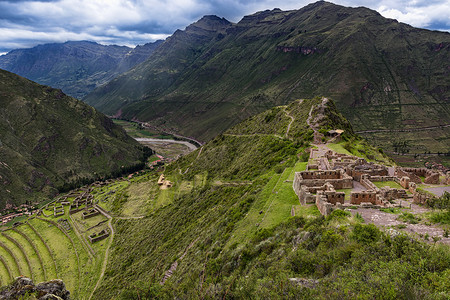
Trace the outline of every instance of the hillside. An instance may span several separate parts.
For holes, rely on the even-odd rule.
[[[294,173],[305,169],[311,143],[314,138],[314,128],[321,133],[331,128],[345,128],[343,139],[364,148],[364,154],[375,156],[378,151],[371,148],[353,134],[350,124],[336,111],[333,102],[316,99],[295,101],[288,106],[276,107],[248,119],[220,135],[196,151],[166,167],[164,174],[173,184],[172,188],[158,191],[156,184],[157,175],[147,175],[135,178],[133,182],[121,191],[122,202],[110,199],[102,206],[123,217],[113,220],[117,234],[112,243],[110,258],[101,284],[94,294],[95,299],[184,298],[292,298],[315,299],[372,297],[401,297],[405,295],[445,295],[445,286],[441,284],[431,289],[425,282],[425,277],[419,276],[403,284],[391,278],[404,278],[417,271],[416,257],[423,257],[425,264],[430,267],[438,256],[443,262],[433,274],[434,282],[445,282],[450,261],[446,248],[437,247],[433,250],[405,236],[391,237],[370,225],[360,224],[361,220],[344,211],[323,219],[315,207],[298,205],[298,199],[291,188]],[[101,188],[94,193],[98,199],[105,199],[109,189]],[[378,154],[375,159],[388,163],[388,159]],[[296,217],[290,216],[294,208]]]
[[[85,41],[70,42],[39,45],[32,48],[14,50],[0,57],[0,68],[17,74],[39,83],[61,89],[68,95],[81,99],[95,88],[107,82],[116,76],[127,71],[136,65],[146,60],[162,41],[158,41],[133,48],[122,46],[111,45],[107,46]]]
[[[37,282],[61,277],[74,299],[165,299],[230,298],[371,299],[375,298],[410,299],[420,298],[447,299],[450,262],[448,246],[421,242],[406,234],[406,223],[380,230],[372,224],[366,224],[354,207],[335,211],[326,217],[322,217],[315,205],[301,205],[293,189],[294,173],[305,170],[311,161],[310,148],[330,147],[353,153],[379,163],[390,164],[389,159],[354,135],[351,125],[337,111],[333,102],[325,98],[295,100],[289,105],[276,107],[254,116],[235,126],[195,151],[164,167],[165,183],[161,181],[161,172],[148,170],[104,182],[97,182],[62,195],[42,209],[40,215],[31,217],[21,225],[5,231],[0,236],[0,281],[4,284],[20,272]],[[345,129],[340,142],[321,136],[332,128]],[[390,214],[408,212],[409,208],[394,208]],[[426,218],[420,229],[428,228]]]
[[[380,138],[382,146],[391,150],[394,137],[418,145],[411,148],[411,152],[422,153],[427,150],[446,152],[449,146],[450,127],[436,128],[418,134],[391,130],[411,129],[450,124],[448,65],[450,58],[450,33],[418,29],[383,17],[375,11],[363,7],[351,8],[320,1],[298,10],[282,11],[278,9],[259,12],[245,17],[235,25],[215,16],[207,16],[183,30],[178,30],[155,51],[151,59],[88,95],[84,100],[107,114],[149,122],[153,125],[206,141],[248,117],[276,105],[286,104],[298,98],[308,98],[319,94],[333,98],[338,108],[352,124],[356,131],[373,130],[386,130]]]
[[[15,204],[38,201],[54,195],[60,189],[67,189],[73,184],[117,173],[140,164],[143,157],[143,148],[122,129],[105,116],[80,101],[65,95],[59,90],[37,84],[9,72],[0,70],[0,154],[0,207],[4,208],[6,203]]]

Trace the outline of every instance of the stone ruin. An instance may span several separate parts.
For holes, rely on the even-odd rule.
[[[336,153],[330,150],[323,153],[318,149],[312,148],[310,155],[310,160],[305,171],[295,173],[293,188],[298,197],[301,205],[315,203],[321,213],[326,216],[335,209],[358,205],[362,207],[387,207],[392,206],[390,200],[413,198],[414,203],[424,204],[432,195],[417,190],[417,184],[422,183],[422,177],[425,184],[440,184],[440,173],[424,168],[404,168],[396,167],[394,176],[390,176],[387,167],[373,163],[359,157]],[[345,194],[335,190],[353,188],[354,182],[358,182],[365,190],[352,191],[350,195],[350,201],[345,204]],[[395,181],[404,189],[392,188],[388,186],[378,188],[373,182]],[[450,184],[450,172],[446,172],[443,184]],[[409,195],[407,191],[414,195]]]
[[[67,219],[60,219],[58,220],[58,224],[60,224],[63,229],[68,232],[71,231],[71,226]]]
[[[63,216],[64,214],[64,209],[63,205],[62,205],[59,203],[55,203],[54,208],[54,217],[56,217]]]
[[[429,184],[439,184],[440,182],[440,178],[439,173],[425,168],[401,168],[399,167],[395,169],[395,173],[397,177],[401,178],[406,177],[408,177],[410,182],[415,182],[413,183],[418,184],[422,183],[422,181],[421,177],[424,177],[424,183]],[[407,188],[409,187],[404,187]]]
[[[299,191],[300,186],[314,187],[318,187],[322,186],[326,183],[330,183],[334,188],[338,189],[353,188],[352,181],[353,179],[349,176],[342,170],[332,170],[330,171],[304,171],[295,173],[294,186],[294,190]]]
[[[363,207],[381,207],[390,206],[390,200],[408,197],[406,191],[388,187],[379,188],[372,182],[381,181],[393,181],[400,182],[397,177],[389,176],[387,167],[373,163],[368,162],[364,159],[354,156],[336,153],[330,150],[321,155],[318,149],[311,149],[311,158],[307,167],[307,171],[300,172],[296,172],[294,177],[293,188],[298,197],[301,204],[315,203],[320,212],[325,216],[331,213],[335,209],[348,207],[357,205]],[[336,191],[340,189],[352,189],[354,182],[359,182],[365,190],[352,191],[350,195],[350,201],[345,204],[345,193]]]
[[[108,229],[104,229],[97,233],[94,233],[88,236],[89,241],[92,243],[94,243],[98,241],[102,240],[109,236],[110,234]]]
[[[86,219],[91,218],[100,214],[100,213],[96,208],[92,208],[87,210],[86,210],[82,212],[82,219]]]
[[[159,185],[161,189],[166,189],[172,187],[172,182],[169,181],[165,179],[164,173],[163,175],[162,173],[158,180],[158,185]]]

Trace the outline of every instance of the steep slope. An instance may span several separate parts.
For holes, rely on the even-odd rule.
[[[304,170],[313,134],[308,122],[310,113],[319,121],[314,124],[319,131],[331,128],[346,128],[344,139],[360,142],[353,134],[349,123],[336,110],[333,102],[316,98],[291,103],[287,106],[277,107],[248,119],[215,138],[201,148],[166,167],[164,174],[173,184],[172,190],[160,190],[156,184],[158,174],[145,174],[115,194],[110,200],[114,215],[126,211],[144,195],[140,212],[147,212],[144,217],[120,217],[114,221],[115,235],[103,280],[93,295],[93,299],[152,299],[156,298],[209,299],[274,299],[285,298],[302,299],[403,298],[411,298],[415,295],[446,296],[445,284],[431,284],[445,281],[450,267],[450,258],[445,248],[429,247],[404,236],[391,237],[382,233],[372,225],[362,225],[347,212],[341,211],[323,219],[314,206],[301,206],[296,217],[291,217],[291,209],[299,203],[292,189],[292,179],[295,171]],[[108,196],[108,189],[94,190],[94,195],[100,199]],[[440,261],[433,270],[434,261]],[[417,264],[423,258],[422,265]]]
[[[9,72],[0,69],[0,207],[4,207],[6,203],[19,204],[28,201],[34,202],[50,195],[54,195],[58,189],[68,188],[72,184],[116,173],[140,165],[145,150],[121,128],[116,125],[108,118],[91,107],[73,98],[67,96],[59,90],[37,84]]]
[[[321,1],[293,11],[274,10],[261,12],[245,17],[236,24],[226,24],[224,20],[216,17],[205,18],[168,38],[148,61],[93,92],[85,98],[86,102],[107,113],[130,119],[135,118],[205,140],[209,139],[247,117],[275,105],[285,104],[297,98],[325,95],[334,98],[339,109],[354,126],[355,130],[413,128],[448,124],[450,119],[448,64],[450,60],[450,34],[419,29],[383,17],[376,12],[366,8],[349,8]],[[448,138],[441,139],[439,135],[436,148],[444,150],[449,146]],[[198,29],[200,23],[208,27],[208,31]]]
[[[27,49],[20,49],[14,50],[0,57],[0,68],[4,69],[22,76],[39,83],[62,89],[67,94],[80,99],[95,88],[107,82],[116,76],[127,71],[136,65],[146,60],[162,41],[158,41],[139,46],[133,49],[128,47],[112,45],[108,46],[98,44],[93,42],[80,41],[62,43],[46,44]]]

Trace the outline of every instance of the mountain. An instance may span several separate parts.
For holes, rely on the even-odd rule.
[[[449,146],[449,126],[435,134],[425,133],[421,135],[394,131],[400,129],[413,129],[450,124],[449,78],[448,63],[450,59],[450,33],[420,29],[385,18],[375,11],[363,7],[351,8],[320,1],[298,10],[282,11],[278,9],[263,11],[245,17],[235,25],[216,16],[206,16],[182,31],[178,30],[152,54],[152,58],[90,93],[84,100],[105,113],[128,119],[136,119],[206,141],[248,117],[275,105],[287,104],[296,99],[324,95],[334,99],[338,108],[357,130],[386,130],[389,137],[417,141],[424,136],[433,138],[435,149],[445,153]]]
[[[133,48],[123,46],[111,45],[101,45],[93,42],[83,41],[72,41],[64,43],[58,43],[39,45],[35,47],[27,49],[19,49],[11,51],[5,55],[0,56],[0,68],[7,70],[42,84],[62,89],[67,94],[80,99],[95,88],[107,82],[119,74],[126,72],[131,68],[147,59],[150,55],[162,41],[158,41]]]
[[[6,203],[19,204],[27,201],[36,202],[78,183],[119,173],[141,164],[144,148],[126,134],[122,128],[116,125],[108,118],[82,102],[66,95],[59,90],[40,85],[6,71],[0,69],[0,207],[4,207]]]

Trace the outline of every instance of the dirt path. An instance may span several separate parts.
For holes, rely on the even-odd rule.
[[[388,213],[378,209],[366,208],[359,208],[351,212],[355,214],[357,213],[362,216],[366,223],[372,223],[379,227],[384,228],[389,232],[394,235],[402,231],[417,237],[422,238],[428,237],[428,242],[433,242],[433,236],[440,240],[438,242],[450,245],[450,237],[444,237],[444,231],[443,229],[433,225],[427,225],[423,224],[423,220],[415,224],[408,223],[398,219],[401,214]],[[429,211],[430,210],[422,206],[417,205],[405,200],[402,200],[402,206],[410,209],[403,210],[414,215],[419,215]]]
[[[450,194],[450,186],[444,186],[442,187],[436,187],[424,188],[425,190],[430,192],[434,194],[439,197],[441,197],[444,193],[445,192],[449,192]]]
[[[433,126],[420,128],[402,129],[386,129],[370,130],[356,131],[355,133],[359,134],[364,133],[368,133],[387,132],[407,132],[424,131],[436,129],[440,129],[448,127],[450,127],[450,123],[445,125]]]
[[[318,114],[313,120],[312,113],[314,109],[314,106],[312,105],[308,115],[308,117],[306,121],[307,125],[314,131],[314,144],[317,145],[322,144],[322,139],[323,135],[318,132],[317,125],[317,121],[321,119],[322,115]],[[323,98],[321,103],[316,107],[320,108],[324,106],[325,106],[328,101],[328,99],[327,98]]]
[[[294,117],[290,115],[288,111],[287,112],[285,107],[284,110],[284,111],[287,117],[291,118],[291,120],[289,124],[288,125],[285,135],[286,138],[288,138],[288,135],[292,124],[295,120],[295,118]],[[299,101],[299,106],[303,101],[303,99],[302,99],[300,100]]]
[[[282,139],[283,137],[279,135],[275,134],[269,134],[256,133],[252,134],[222,134],[225,136],[241,137],[245,137],[262,136],[273,136]]]
[[[109,254],[110,248],[112,244],[114,236],[114,229],[112,225],[112,218],[107,212],[102,209],[98,210],[109,219],[108,222],[108,226],[111,232],[108,244],[106,248],[106,249],[101,272],[98,280],[96,284],[89,297],[89,299],[92,299],[94,293],[100,284],[106,270]]]

